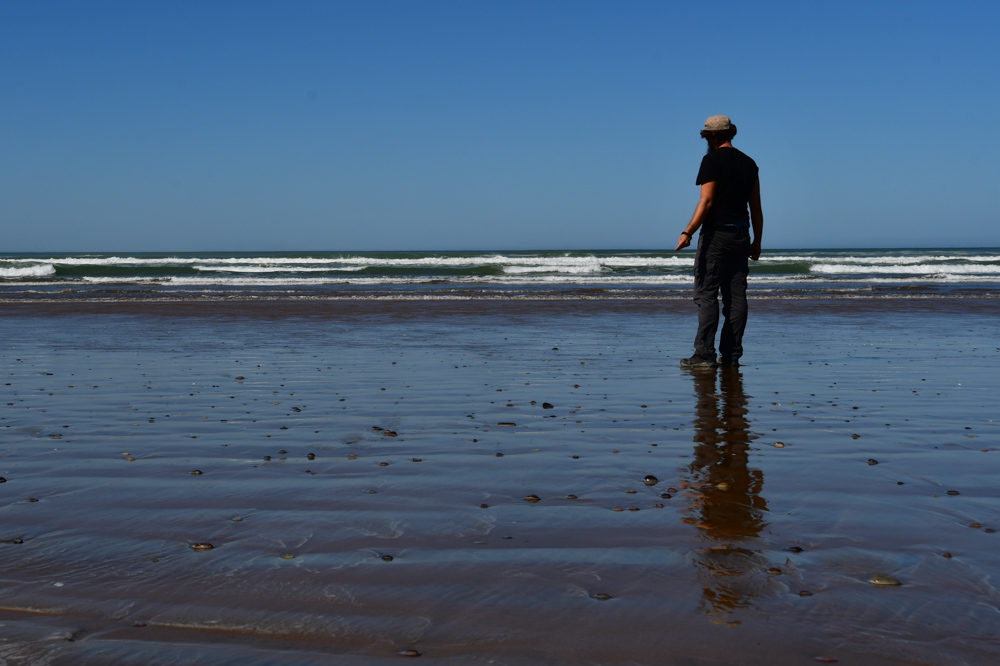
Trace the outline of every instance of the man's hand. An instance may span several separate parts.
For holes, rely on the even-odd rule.
[[[691,242],[691,237],[687,234],[682,233],[679,239],[675,252],[683,249],[689,246]]]
[[[759,239],[752,242],[749,258],[755,261],[759,259],[761,252],[761,242]]]

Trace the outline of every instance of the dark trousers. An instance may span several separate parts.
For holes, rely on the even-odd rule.
[[[724,321],[718,349],[724,361],[737,360],[743,355],[742,341],[747,319],[747,302],[746,298],[750,236],[748,228],[730,227],[721,227],[715,229],[705,230],[700,234],[696,253],[694,299],[698,307],[699,323],[694,345],[696,354],[703,358],[715,357],[715,338],[719,323],[719,311],[718,296],[721,290]]]

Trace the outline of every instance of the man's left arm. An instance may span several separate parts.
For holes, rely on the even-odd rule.
[[[714,197],[716,188],[716,181],[712,181],[701,184],[700,199],[692,218],[685,230],[680,237],[675,251],[679,251],[690,245],[693,235],[702,225],[714,201]]]

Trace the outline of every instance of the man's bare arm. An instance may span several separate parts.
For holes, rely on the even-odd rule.
[[[751,194],[749,203],[750,209],[750,214],[754,237],[751,247],[750,258],[755,261],[759,259],[761,252],[761,243],[763,228],[763,219],[759,179],[755,184]]]
[[[717,184],[713,181],[702,184],[700,194],[700,199],[692,218],[685,230],[680,237],[675,251],[679,251],[684,248],[690,245],[693,235],[702,225],[714,201],[714,197]]]

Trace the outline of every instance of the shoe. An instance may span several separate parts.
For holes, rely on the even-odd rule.
[[[686,368],[714,368],[718,365],[714,356],[712,357],[703,357],[696,355],[694,355],[688,358],[681,359],[680,366]]]

